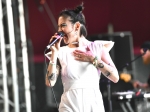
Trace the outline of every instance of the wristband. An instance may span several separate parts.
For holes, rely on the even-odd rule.
[[[50,60],[49,65],[56,65],[56,63],[55,63],[51,61]]]
[[[92,64],[96,67],[97,67],[98,59],[96,55],[95,58],[93,60]]]

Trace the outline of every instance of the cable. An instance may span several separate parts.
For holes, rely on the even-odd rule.
[[[53,88],[54,87],[50,87],[54,98],[57,109],[59,108],[55,95]],[[46,71],[47,75],[46,73],[47,76],[49,72],[47,72],[47,67],[49,66],[47,66],[45,54],[47,49],[46,48],[44,52],[45,62],[45,67],[46,65],[45,69],[46,67]],[[50,85],[51,85],[50,79],[49,81]],[[59,110],[58,109],[58,111],[59,111]]]

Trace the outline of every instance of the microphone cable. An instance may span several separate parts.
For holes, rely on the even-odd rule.
[[[54,98],[57,109],[59,109],[59,108],[55,95],[53,88],[51,85],[50,79],[48,78],[50,85],[51,90]],[[46,74],[48,76],[49,71],[47,71],[47,67],[49,66],[47,66],[45,54],[47,49],[44,50],[44,55],[45,59],[44,57],[45,61]],[[59,112],[59,110],[57,111]]]

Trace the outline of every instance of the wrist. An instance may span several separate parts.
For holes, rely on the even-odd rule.
[[[49,61],[49,65],[55,66],[56,64],[57,63],[51,60]]]
[[[58,52],[53,52],[51,56],[51,61],[56,63],[57,58],[58,56]]]
[[[92,61],[92,64],[96,67],[97,67],[98,61],[98,59],[96,55]]]

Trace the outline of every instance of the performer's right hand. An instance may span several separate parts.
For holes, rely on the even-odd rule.
[[[60,47],[60,44],[62,40],[62,36],[54,45],[50,47],[50,49],[52,52],[56,52],[59,51]],[[54,36],[51,37],[50,42],[52,42],[52,40],[56,39],[58,35],[57,34],[56,32],[54,35]]]

